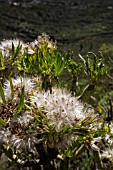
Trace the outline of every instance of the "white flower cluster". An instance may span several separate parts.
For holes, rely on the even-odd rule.
[[[0,52],[1,50],[4,57],[5,58],[10,58],[12,54],[12,42],[15,48],[17,48],[17,47],[19,44],[19,42],[21,46],[22,44],[21,54],[25,53],[24,52],[24,49],[26,46],[25,42],[24,44],[23,41],[21,41],[18,39],[12,39],[8,40],[5,40],[1,42],[0,47]]]
[[[9,122],[8,123],[8,127],[0,128],[0,143],[5,144],[7,146],[12,146],[17,148],[18,149],[27,149],[32,152],[34,152],[35,147],[34,146],[35,142],[36,144],[36,140],[35,133],[29,134],[30,133],[25,133],[26,130],[32,129],[32,125],[33,126],[31,122],[34,120],[34,117],[31,111],[25,111],[24,113],[23,111],[20,115],[16,115],[16,117],[12,115],[12,117],[11,117]]]
[[[25,98],[29,100],[30,98],[31,106],[32,107],[36,109],[37,111],[41,109],[47,118],[49,125],[50,125],[55,129],[58,134],[53,135],[54,141],[53,139],[51,144],[51,138],[52,136],[50,134],[48,141],[48,145],[54,146],[57,147],[62,146],[60,147],[65,147],[69,144],[70,144],[73,139],[73,135],[66,135],[68,136],[63,135],[59,136],[60,133],[64,127],[71,127],[73,128],[76,123],[80,120],[86,118],[89,112],[90,112],[90,108],[86,113],[86,110],[83,104],[75,97],[71,96],[71,94],[66,92],[66,90],[62,89],[54,88],[51,94],[49,91],[46,92],[42,90],[38,90],[36,93],[36,84],[34,83],[37,79],[36,78],[32,79],[28,77],[22,77],[24,78],[17,77],[16,79],[12,78],[12,80],[14,91],[14,102],[18,104],[18,103],[20,99],[21,89],[23,85],[25,89]],[[34,114],[36,114],[32,111],[30,110],[24,112],[20,115],[15,118],[15,120],[20,127],[19,128],[19,129],[27,127],[29,127],[29,122],[33,120],[34,120]],[[23,145],[23,141],[18,135],[19,132],[14,131],[13,138],[11,135],[9,130],[4,134],[5,136],[3,137],[8,143],[8,140],[10,144],[11,140],[15,145],[18,144],[19,146]],[[7,80],[4,84],[4,92],[6,100],[9,101],[11,100],[11,89],[9,80]],[[9,124],[10,128],[13,127],[14,122],[12,118],[11,117]],[[1,133],[2,137],[3,136],[2,130]],[[7,135],[7,140],[6,138]],[[17,142],[16,140],[17,137]]]
[[[14,100],[17,104],[20,98],[21,92],[22,87],[24,86],[25,90],[25,97],[28,97],[33,92],[35,88],[35,84],[31,78],[27,77],[22,77],[24,78],[18,77],[16,79],[12,78],[12,82],[14,90]],[[8,79],[4,84],[4,92],[6,100],[11,100],[12,96],[11,95],[11,87],[10,82]]]
[[[91,113],[93,117],[94,115],[94,110],[92,110],[92,108],[85,107],[82,102],[81,102],[75,97],[74,97],[69,93],[65,90],[56,88],[52,90],[52,93],[43,91],[39,91],[34,93],[31,97],[30,96],[32,108],[33,107],[38,110],[42,109],[43,112],[47,118],[49,125],[51,125],[55,130],[57,133],[50,135],[49,135],[47,143],[49,146],[50,147],[61,148],[65,148],[71,144],[72,144],[73,141],[75,137],[74,134],[63,134],[61,133],[64,127],[65,128],[74,128],[77,123],[81,120],[87,117],[88,117],[89,113]]]
[[[47,47],[50,48],[58,48],[56,46],[56,42],[52,42],[54,41],[50,40],[50,37],[44,33],[43,32],[41,36],[38,36],[37,44],[39,48],[40,48],[46,45],[47,43]]]
[[[5,128],[1,130],[0,133],[0,142],[4,144],[5,147],[5,145],[10,147],[11,146],[15,147],[17,149],[22,149],[27,150],[27,148],[30,152],[34,152],[35,150],[34,144],[35,144],[37,140],[35,136],[36,135],[31,135],[27,134],[29,135],[25,134],[27,135],[15,134],[11,133],[11,132],[7,127],[7,129]]]
[[[53,126],[58,130],[59,130],[64,126],[66,126],[73,127],[76,122],[81,119],[85,118],[87,115],[85,111],[84,112],[84,107],[82,103],[78,101],[76,97],[72,97],[71,94],[66,93],[66,91],[59,89],[54,89],[52,95],[51,93],[47,91],[48,92],[43,92],[39,91],[35,93],[34,94],[31,98],[31,102],[33,106],[37,107],[37,109],[42,108],[43,111],[46,115],[49,120],[51,125]]]

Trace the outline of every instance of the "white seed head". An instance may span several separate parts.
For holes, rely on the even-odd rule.
[[[64,126],[68,126],[73,127],[73,126],[76,122],[76,120],[79,120],[86,117],[86,113],[84,112],[84,108],[82,103],[78,101],[76,97],[72,97],[71,94],[69,94],[64,91],[60,89],[55,89],[53,93],[51,94],[48,92],[40,92],[34,93],[34,95],[35,96],[31,97],[31,102],[33,105],[34,106],[38,108],[42,108],[42,109],[46,115],[49,120],[50,120],[50,124],[57,128],[59,130]]]
[[[53,48],[58,48],[56,46],[56,42],[54,42],[51,40],[50,39],[49,35],[48,35],[44,33],[43,32],[41,36],[38,36],[37,41],[36,41],[39,48],[41,48],[46,45],[48,46],[46,47],[50,49]]]
[[[9,40],[5,40],[1,42],[0,47],[0,51],[2,51],[2,53],[5,59],[8,58],[10,58],[12,54],[12,42],[14,45],[15,49],[16,49],[20,42],[20,45],[22,45],[22,48],[20,54],[23,54],[24,53],[24,49],[26,46],[23,42],[23,41],[18,40],[20,39],[11,39]]]
[[[12,78],[12,81],[14,89],[14,98],[15,102],[17,99],[17,102],[19,97],[20,97],[22,87],[24,86],[25,90],[25,97],[28,97],[33,91],[35,87],[35,84],[31,78],[27,77],[22,78],[18,77],[16,79]],[[11,91],[10,82],[8,79],[4,84],[4,91],[6,100],[11,100]]]

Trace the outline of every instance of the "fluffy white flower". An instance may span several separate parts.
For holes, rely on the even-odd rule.
[[[20,99],[21,89],[23,85],[25,89],[25,97],[28,97],[33,91],[35,87],[35,84],[31,78],[27,77],[22,78],[18,77],[16,79],[12,78],[12,81],[14,89],[14,100],[18,102],[18,100]],[[4,91],[6,100],[11,100],[11,89],[9,80],[7,80],[4,84]]]
[[[38,47],[41,48],[47,44],[47,46],[49,49],[54,48],[56,49],[57,48],[56,43],[57,42],[53,42],[50,38],[49,36],[44,33],[43,32],[41,36],[38,36],[38,40],[34,42],[37,42]]]
[[[20,126],[28,126],[30,121],[34,119],[34,116],[33,118],[32,114],[29,113],[31,112],[25,112],[21,114],[23,115],[18,118],[18,123],[22,125]]]
[[[20,41],[20,45],[22,45],[21,55],[22,54],[24,53],[24,49],[26,46],[23,42],[23,41],[18,40],[20,39],[11,39],[9,40],[5,40],[1,42],[0,47],[0,51],[2,51],[3,56],[6,57],[11,57],[12,53],[12,43],[13,43],[15,48],[17,48],[17,47]]]
[[[48,122],[54,129],[55,127],[55,133],[54,133],[48,137],[47,143],[50,148],[65,148],[72,144],[72,143],[75,138],[74,134],[67,134],[67,135],[62,133],[62,129],[67,126],[68,128],[72,127],[73,128],[76,123],[80,120],[86,118],[90,111],[92,112],[92,110],[90,109],[86,109],[82,103],[75,97],[72,97],[70,93],[68,93],[64,90],[60,89],[53,89],[53,93],[42,91],[35,92],[33,96],[31,96],[31,100],[32,106],[36,109],[40,109],[41,108],[47,117],[48,121],[50,122]]]
[[[66,125],[72,127],[76,122],[76,120],[78,120],[82,119],[86,117],[86,113],[84,110],[83,104],[82,103],[78,101],[76,97],[72,97],[71,94],[65,93],[67,92],[60,89],[55,89],[53,93],[51,94],[48,92],[39,92],[33,94],[35,95],[31,97],[31,102],[33,105],[34,106],[38,108],[42,108],[42,109],[46,115],[49,120],[50,120],[50,124],[57,128],[59,131],[60,129],[60,128]]]
[[[33,116],[31,116],[31,113],[27,112],[23,113],[21,114],[23,115],[18,116],[17,115],[15,119],[12,118],[9,123],[9,127],[5,128],[0,128],[0,142],[1,144],[5,144],[7,146],[11,146],[16,148],[17,149],[26,149],[30,151],[30,152],[34,152],[35,150],[35,146],[34,146],[37,141],[34,133],[30,134],[24,133],[26,128],[27,129],[31,126],[29,126],[29,122],[33,119]],[[28,127],[24,127],[27,126],[28,126]],[[23,121],[22,119],[23,117]]]

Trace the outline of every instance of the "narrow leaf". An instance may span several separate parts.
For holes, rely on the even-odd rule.
[[[5,69],[4,62],[4,58],[1,51],[0,52],[0,60],[2,69]]]
[[[24,105],[24,85],[21,90],[20,102],[19,103],[17,113],[20,113]]]
[[[1,81],[0,82],[0,95],[4,103],[6,103],[4,92]]]
[[[11,77],[9,79],[10,83],[11,93],[12,101],[14,97],[14,88]]]
[[[80,55],[82,54],[79,54],[80,59],[84,62],[84,65],[86,63],[85,59]]]
[[[4,126],[8,125],[7,124],[6,120],[5,122],[0,116],[0,124]]]
[[[12,53],[11,64],[14,62],[20,51],[22,47],[22,45],[20,45],[20,41],[16,49],[15,48],[13,42],[12,45]]]

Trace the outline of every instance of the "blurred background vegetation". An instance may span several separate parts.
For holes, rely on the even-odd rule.
[[[68,1],[60,0],[19,0],[0,0],[0,42],[2,39],[17,38],[21,39],[25,41],[31,41],[35,39],[38,35],[44,32],[52,37],[53,39],[57,40],[59,46],[66,50],[70,49],[74,51],[76,59],[78,53],[84,54],[90,51],[97,52],[100,48],[105,51],[107,47],[111,49],[113,40],[113,19],[112,21],[113,15],[113,0],[83,0],[85,1],[79,0],[66,0]],[[105,50],[102,48],[106,46]]]

